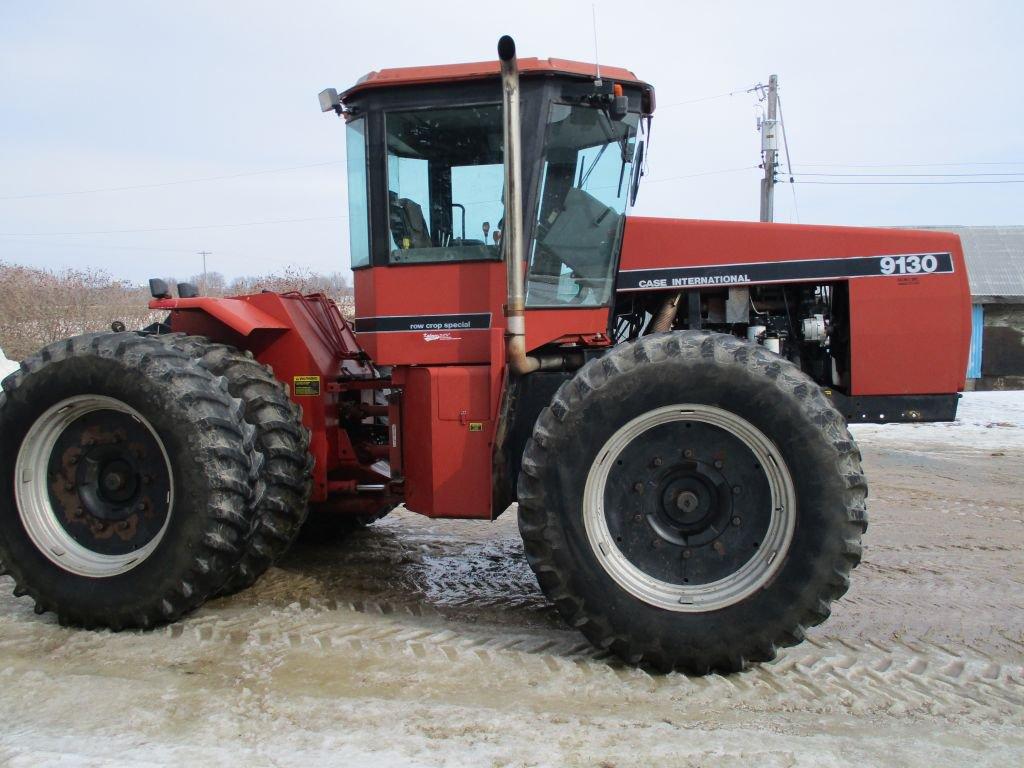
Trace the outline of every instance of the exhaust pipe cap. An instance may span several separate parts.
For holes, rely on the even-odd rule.
[[[500,61],[508,62],[514,59],[516,55],[516,48],[515,43],[512,37],[508,35],[504,35],[499,39],[497,48]]]

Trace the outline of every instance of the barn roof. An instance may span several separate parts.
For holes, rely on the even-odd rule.
[[[964,251],[972,296],[978,299],[1024,301],[1024,226],[927,226],[914,228],[951,232],[960,236]]]

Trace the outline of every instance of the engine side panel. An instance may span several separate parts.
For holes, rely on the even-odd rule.
[[[848,284],[850,305],[850,395],[942,394],[956,392],[964,387],[970,334],[970,293],[960,240],[956,235],[928,231],[665,219],[635,217],[627,219],[618,284],[619,293],[737,287],[775,283],[839,282]]]
[[[394,369],[393,379],[396,386],[402,388],[402,463],[405,480],[405,503],[410,510],[432,517],[491,519],[492,481],[491,451],[494,431],[491,368],[486,365],[475,366],[401,367]]]

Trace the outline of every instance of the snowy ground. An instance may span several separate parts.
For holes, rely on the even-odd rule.
[[[0,579],[0,766],[208,765],[215,766],[615,766],[1003,766],[1024,764],[1024,393],[967,394],[957,425],[857,426],[871,487],[871,526],[865,538],[865,559],[829,621],[776,661],[730,677],[657,676],[623,666],[562,625],[539,591],[522,555],[513,511],[493,523],[431,521],[400,511],[341,545],[306,540],[249,592],[212,602],[186,620],[156,632],[110,634],[61,629],[50,616],[35,616],[28,600],[10,597],[10,580]]]
[[[1004,448],[1024,449],[1024,391],[976,392],[965,393],[959,404],[956,422],[919,424],[855,425],[852,430],[857,440],[875,445],[911,451],[939,446],[967,450],[986,449],[997,450]]]

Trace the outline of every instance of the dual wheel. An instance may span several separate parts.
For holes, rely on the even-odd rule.
[[[4,380],[0,401],[0,466],[14,468],[0,476],[0,568],[15,579],[15,594],[32,596],[37,612],[54,611],[62,623],[115,628],[148,627],[177,618],[215,594],[232,592],[250,585],[290,544],[303,520],[310,491],[312,462],[300,413],[270,371],[243,352],[179,334],[158,337],[129,333],[81,335],[47,347],[23,362],[22,370]]]
[[[814,382],[787,361],[761,347],[721,334],[685,332],[653,335],[618,347],[588,364],[558,390],[550,406],[542,411],[524,454],[518,487],[520,527],[526,554],[542,588],[569,624],[580,629],[593,643],[635,663],[702,674],[712,670],[738,671],[750,661],[772,660],[778,647],[800,643],[806,629],[827,619],[831,603],[848,590],[850,570],[859,562],[867,492],[858,450],[841,417]]]

